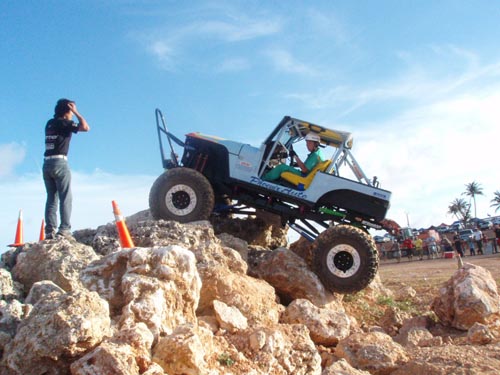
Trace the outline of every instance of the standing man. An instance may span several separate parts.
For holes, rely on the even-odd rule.
[[[483,248],[482,243],[483,239],[483,235],[479,228],[476,228],[476,229],[473,235],[474,237],[474,239],[478,248],[478,249],[477,253],[483,255]]]
[[[417,237],[414,242],[414,245],[417,253],[419,257],[419,260],[423,260],[423,240],[419,237]]]
[[[53,239],[57,236],[59,237],[72,238],[70,221],[72,206],[71,181],[71,174],[67,159],[72,134],[80,131],[87,132],[90,128],[86,120],[78,111],[75,102],[67,99],[59,99],[54,110],[54,117],[47,122],[45,129],[45,148],[43,170],[43,177],[47,193],[47,197],[45,209],[45,235],[46,239]],[[57,222],[57,216],[58,201],[59,201],[60,225],[56,234]],[[78,119],[78,124],[73,121],[73,115]]]
[[[498,225],[495,225],[495,229],[494,230],[495,234],[495,238],[494,245],[495,253],[499,253],[498,248],[500,245],[500,225],[496,224]]]
[[[458,233],[455,233],[454,237],[453,237],[455,248],[461,258],[465,256],[462,245],[462,241],[459,236]]]

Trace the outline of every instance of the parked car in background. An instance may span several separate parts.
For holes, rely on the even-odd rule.
[[[441,233],[445,233],[448,232],[449,228],[448,226],[441,226],[436,228],[437,232],[441,234]]]
[[[493,225],[492,222],[485,220],[481,220],[476,223],[478,228],[482,230],[490,229]]]
[[[374,241],[377,243],[389,242],[392,239],[387,235],[381,236],[377,235],[373,237]]]
[[[463,241],[467,241],[472,238],[473,234],[473,230],[471,229],[463,229],[459,231],[459,238]]]
[[[453,223],[452,223],[450,227],[450,231],[453,232],[457,232],[465,228],[462,222],[457,221]]]

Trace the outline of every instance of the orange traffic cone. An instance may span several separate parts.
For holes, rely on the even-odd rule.
[[[22,246],[24,245],[23,238],[23,225],[22,214],[22,210],[20,210],[19,213],[17,227],[16,231],[15,242],[7,246],[11,247],[17,247]]]
[[[125,222],[116,202],[113,199],[112,204],[113,208],[113,212],[115,216],[115,220],[118,232],[121,245],[122,248],[131,248],[135,247],[132,240]]]
[[[41,228],[40,227],[39,241],[41,241],[45,240],[45,226],[44,219],[42,219]]]

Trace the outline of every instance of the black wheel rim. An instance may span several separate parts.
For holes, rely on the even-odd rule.
[[[352,268],[354,264],[354,261],[352,256],[349,252],[343,251],[338,253],[334,256],[334,263],[335,267],[344,272],[345,272]]]
[[[183,191],[179,191],[172,194],[172,202],[175,208],[182,210],[189,206],[191,200],[190,199],[190,195]]]

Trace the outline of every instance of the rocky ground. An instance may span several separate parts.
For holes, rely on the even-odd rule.
[[[381,264],[379,275],[367,289],[352,295],[331,295],[309,268],[311,248],[303,243],[285,248],[286,237],[278,221],[265,215],[249,220],[218,220],[182,225],[174,222],[150,221],[146,211],[126,219],[137,248],[120,249],[114,223],[75,233],[76,241],[52,240],[29,244],[3,254],[0,272],[0,375],[101,374],[181,375],[188,374],[302,374],[306,375],[417,374],[498,374],[500,367],[500,332],[498,320],[500,301],[498,290],[500,255],[465,258],[459,269],[457,259],[445,259]]]

